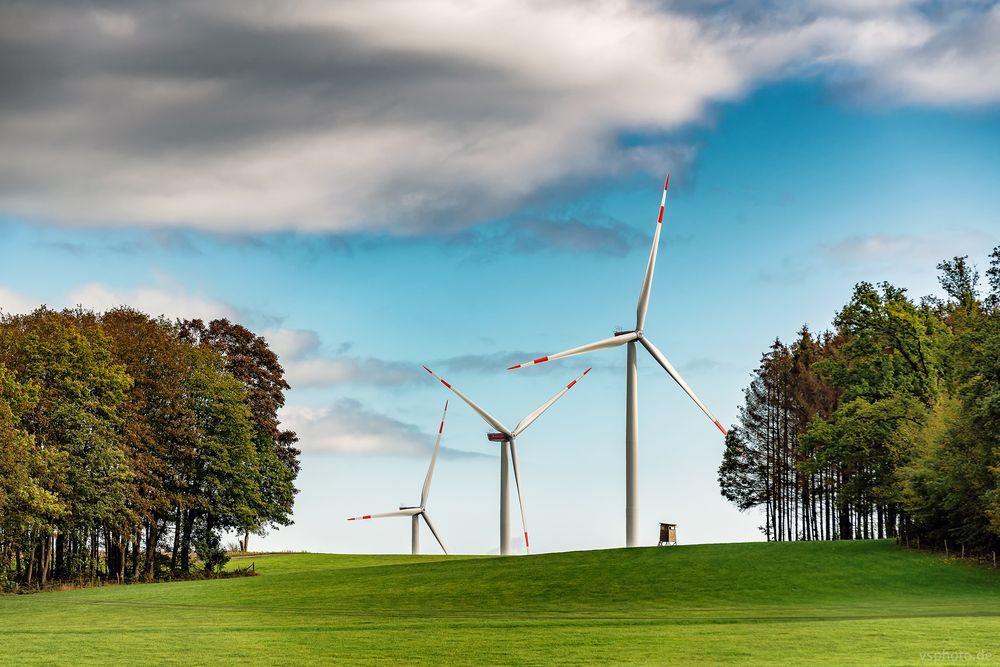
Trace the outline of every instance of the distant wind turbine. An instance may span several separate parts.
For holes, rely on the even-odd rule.
[[[553,360],[627,344],[626,431],[626,543],[630,548],[639,545],[638,505],[638,438],[636,341],[641,344],[681,388],[698,406],[725,436],[726,430],[665,357],[645,335],[643,328],[648,306],[669,181],[669,174],[665,182],[651,249],[637,306],[635,330],[616,332],[613,337],[539,358],[532,361],[512,366],[508,371]]]
[[[422,489],[419,506],[400,506],[399,510],[395,511],[377,514],[372,514],[349,518],[348,521],[363,520],[388,517],[407,516],[411,517],[411,553],[415,555],[419,554],[419,521],[421,516],[446,555],[448,552],[443,542],[439,536],[426,511],[426,505],[429,495],[432,479],[443,431],[448,402],[446,401],[432,455]]]
[[[526,551],[529,550],[528,528],[526,521],[523,484],[520,475],[516,444],[516,438],[592,369],[588,367],[581,375],[567,385],[547,401],[526,416],[511,430],[446,381],[435,374],[424,365],[424,369],[471,407],[485,422],[498,432],[488,434],[488,441],[501,443],[500,479],[500,553],[507,556],[511,551],[511,540],[508,507],[509,503],[508,456],[512,462],[520,509]]]

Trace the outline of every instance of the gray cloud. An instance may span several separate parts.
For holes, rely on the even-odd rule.
[[[516,364],[538,358],[546,353],[540,351],[520,352],[515,351],[480,354],[461,355],[436,361],[431,365],[432,369],[443,368],[449,373],[460,374],[484,374],[499,375],[507,372],[506,369]],[[603,370],[620,368],[620,364],[598,361],[592,356],[576,358],[560,363],[543,364],[530,367],[518,374],[525,375],[539,373],[549,375],[566,376],[567,380],[588,367]]]
[[[289,384],[296,388],[328,386],[335,385],[367,385],[389,387],[413,384],[424,381],[419,365],[373,358],[344,357],[331,358],[321,357],[309,357],[282,361]]]
[[[527,219],[512,223],[509,238],[514,250],[524,253],[536,252],[540,249],[551,249],[569,251],[576,253],[593,253],[624,256],[634,249],[649,244],[648,234],[642,234],[635,229],[617,221],[604,224],[593,224],[575,219],[557,222]]]
[[[876,268],[891,267],[913,270],[926,271],[942,259],[949,259],[956,255],[976,254],[996,244],[996,237],[983,232],[967,230],[953,230],[922,234],[873,234],[852,237],[836,243],[820,246],[819,252],[835,265],[844,266],[859,266]]]
[[[714,370],[719,368],[723,365],[716,359],[707,357],[698,357],[685,362],[678,368],[682,373],[695,375]]]
[[[902,234],[873,234],[852,236],[836,242],[817,245],[758,270],[753,277],[757,282],[772,283],[787,283],[806,280],[821,266],[855,273],[860,270],[869,271],[883,271],[888,270],[924,274],[935,266],[938,261],[956,256],[983,254],[997,243],[996,235],[972,229],[955,229],[930,232]]]
[[[167,251],[175,254],[200,255],[202,252],[189,234],[179,230],[138,230],[127,235],[96,232],[89,234],[85,241],[48,240],[48,230],[41,230],[40,240],[35,241],[36,247],[77,256],[95,254],[133,255],[159,251]]]
[[[349,343],[342,344],[331,354],[325,353],[319,334],[314,330],[272,329],[262,334],[280,359],[288,382],[295,389],[313,387],[361,385],[387,388],[426,384],[429,377],[420,363],[384,359],[350,354],[352,347]],[[500,351],[494,353],[461,355],[425,361],[433,370],[453,379],[465,375],[502,375],[512,365],[542,356],[541,352]],[[602,369],[617,368],[617,365],[588,358],[574,363],[542,365],[532,369],[531,373],[555,374],[569,378],[575,373],[589,366]]]
[[[320,408],[289,406],[282,409],[280,415],[283,426],[294,430],[299,437],[298,446],[305,452],[324,452],[361,455],[382,454],[423,457],[431,454],[435,436],[419,427],[367,408],[354,399],[342,399],[329,406]],[[483,457],[491,454],[464,451],[442,446],[441,455],[445,457]],[[428,419],[436,426],[436,417]]]
[[[865,98],[892,104],[993,105],[1000,97],[1000,9],[994,3],[926,3],[810,0],[798,2],[645,3],[518,2],[464,6],[448,2],[306,3],[175,2],[13,2],[0,6],[0,216],[104,227],[192,227],[230,233],[294,230],[302,233],[376,231],[393,235],[448,234],[489,219],[507,219],[524,249],[545,242],[552,247],[623,253],[631,244],[627,229],[566,215],[558,225],[514,214],[541,193],[645,169],[658,173],[683,163],[686,147],[661,138],[702,120],[712,102],[739,97],[762,82],[790,76],[822,76]],[[617,139],[624,134],[661,137],[653,144],[628,145]]]

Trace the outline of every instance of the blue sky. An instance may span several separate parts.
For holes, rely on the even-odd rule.
[[[824,329],[858,280],[891,280],[916,296],[937,292],[934,264],[961,253],[980,265],[1000,237],[1000,56],[1000,12],[991,4],[935,5],[860,3],[834,13],[819,2],[779,16],[764,4],[743,16],[723,2],[708,10],[640,5],[540,11],[520,6],[507,17],[451,16],[446,8],[390,50],[382,26],[361,10],[301,17],[368,45],[363,62],[339,51],[313,56],[324,34],[281,43],[272,16],[203,15],[178,2],[195,47],[188,61],[157,40],[128,41],[155,26],[155,8],[91,10],[95,41],[82,37],[77,52],[90,55],[118,39],[140,65],[124,75],[99,58],[58,82],[59,94],[45,100],[29,82],[9,80],[16,104],[0,113],[0,140],[18,159],[0,158],[0,308],[16,312],[44,303],[106,308],[123,302],[170,316],[229,316],[265,335],[282,355],[292,386],[283,417],[302,435],[303,463],[294,526],[273,532],[258,546],[343,552],[406,551],[410,535],[404,519],[348,524],[344,518],[416,502],[446,391],[419,369],[424,363],[511,425],[592,364],[593,371],[518,441],[534,550],[616,547],[624,542],[624,349],[616,349],[509,373],[509,364],[608,336],[617,327],[631,325],[666,170],[672,176],[646,332],[723,422],[732,423],[750,372],[774,337],[790,338],[801,325]],[[723,444],[716,429],[645,354],[640,356],[640,483],[643,542],[655,543],[657,521],[677,522],[684,543],[760,539],[758,515],[738,513],[719,497],[715,474]],[[454,551],[484,554],[497,548],[498,459],[478,416],[453,400],[428,511]],[[636,33],[638,45],[676,43],[692,50],[687,74],[662,61],[652,68],[627,47],[605,49],[615,30]],[[6,38],[24,54],[41,49],[75,9],[68,7],[37,16],[17,15],[26,38]],[[540,76],[519,49],[537,56],[591,55],[586,75],[559,65]],[[108,128],[94,98],[99,91],[119,97],[129,112]],[[484,20],[506,37],[488,48],[458,35]],[[368,116],[314,92],[320,83],[342,88]],[[554,47],[543,37],[561,24],[578,28],[573,44]],[[272,39],[273,60],[241,49],[250,28],[256,40]],[[275,87],[293,74],[305,81],[302,89]],[[400,7],[386,22],[414,20]],[[413,69],[402,84],[393,77],[400,67]],[[226,56],[241,73],[226,79]]]

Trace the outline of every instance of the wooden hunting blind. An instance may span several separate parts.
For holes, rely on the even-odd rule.
[[[658,546],[671,545],[676,545],[677,541],[676,534],[676,524],[668,523],[664,523],[660,522],[660,532]]]

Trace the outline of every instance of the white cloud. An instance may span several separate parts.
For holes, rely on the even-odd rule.
[[[297,406],[287,406],[281,409],[279,416],[284,427],[294,430],[299,437],[298,446],[305,452],[326,452],[348,454],[391,454],[407,456],[429,456],[435,436],[412,424],[405,423],[384,414],[372,411],[353,399],[342,399],[328,407],[316,408]],[[476,456],[480,454],[442,447],[442,455]]]
[[[0,312],[7,314],[22,314],[30,312],[39,306],[41,302],[28,296],[7,288],[0,286]]]
[[[10,314],[29,313],[44,304],[52,308],[72,308],[78,306],[100,312],[121,306],[129,306],[155,317],[163,315],[170,319],[199,319],[208,320],[222,318],[244,321],[249,317],[246,312],[222,301],[195,290],[189,290],[171,278],[163,275],[156,275],[152,285],[124,288],[114,287],[98,282],[85,283],[72,288],[64,296],[49,302],[0,285],[0,311]]]
[[[289,384],[295,387],[309,387],[351,384],[362,384],[384,386],[395,386],[412,383],[423,380],[418,366],[401,362],[388,361],[375,358],[357,358],[351,357],[319,358],[291,359],[283,363]]]
[[[339,351],[333,356],[324,356],[319,334],[313,330],[273,329],[264,332],[263,336],[280,359],[285,372],[286,379],[293,388],[362,384],[380,386],[396,386],[423,381],[422,371],[418,365],[375,358],[350,356]]]
[[[286,329],[273,329],[264,332],[263,337],[267,340],[270,347],[278,356],[284,359],[298,359],[314,353],[319,350],[321,342],[318,333],[312,330]]]
[[[740,96],[763,82],[794,75],[832,73],[888,103],[993,105],[1000,97],[1000,8],[923,8],[902,0],[883,2],[716,3],[687,12],[679,0],[665,9],[644,1],[347,3],[305,2],[277,6],[230,1],[208,4],[179,1],[83,15],[76,3],[28,5],[0,11],[0,34],[17,52],[19,67],[6,83],[5,104],[0,113],[0,214],[72,224],[178,226],[241,232],[280,229],[345,231],[376,228],[404,234],[466,226],[510,211],[552,185],[644,168],[661,171],[679,158],[664,146],[625,148],[614,139],[620,132],[667,131],[701,119],[707,104]]]
[[[931,263],[958,255],[966,255],[988,247],[993,239],[985,233],[974,231],[945,231],[925,234],[876,234],[852,237],[840,242],[822,247],[826,255],[839,263],[862,264],[884,264],[889,263],[897,265],[914,263],[925,269]]]
[[[284,426],[295,431],[299,437],[298,446],[304,451],[321,451],[356,454],[388,453],[413,455],[426,447],[424,435],[418,427],[363,408],[357,401],[345,399],[329,407],[315,408],[288,406],[282,409],[279,416]]]
[[[118,306],[129,306],[155,317],[163,314],[168,318],[194,319],[198,318],[208,320],[219,318],[241,319],[240,312],[232,306],[208,296],[187,290],[162,278],[158,285],[125,289],[115,288],[99,283],[87,283],[71,290],[67,297],[67,304],[73,306],[78,305],[98,311],[105,311]]]

